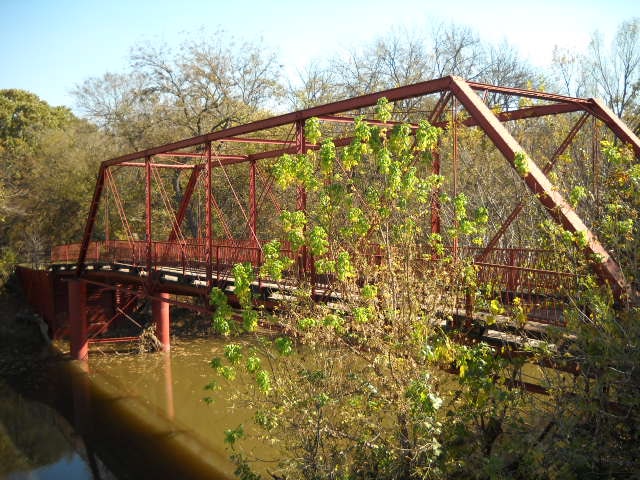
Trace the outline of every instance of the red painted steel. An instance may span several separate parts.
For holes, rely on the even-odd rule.
[[[440,189],[435,189],[431,195],[430,210],[431,208],[430,217],[430,232],[436,234],[440,234],[441,230],[440,203]],[[440,155],[437,151],[433,153],[433,157],[431,173],[434,175],[440,175]]]
[[[56,294],[55,283],[55,276],[50,272],[18,266],[16,269],[16,274],[20,283],[22,290],[25,294],[27,301],[44,320],[49,327],[49,335],[53,337],[59,336],[57,334],[63,327],[56,314],[56,304],[55,300]]]
[[[169,294],[164,292],[157,294],[158,299],[152,299],[152,314],[154,323],[156,327],[156,335],[162,346],[162,350],[166,352],[170,350],[170,317],[169,304],[166,300],[169,298]]]
[[[590,115],[603,121],[623,142],[628,143],[640,154],[640,140],[599,101],[465,81],[457,77],[443,78],[369,94],[218,131],[126,155],[103,162],[100,168],[81,243],[56,247],[51,252],[52,262],[69,264],[77,259],[76,275],[87,277],[86,263],[107,264],[125,264],[134,267],[137,276],[112,270],[90,272],[91,278],[111,278],[138,284],[146,282],[146,298],[156,298],[161,288],[159,277],[162,268],[176,268],[183,274],[203,274],[207,284],[188,287],[205,297],[215,280],[219,284],[228,278],[232,264],[243,260],[259,268],[262,261],[258,219],[267,197],[279,213],[283,209],[272,189],[273,177],[264,180],[259,167],[259,161],[275,158],[285,153],[301,154],[319,146],[307,144],[304,136],[304,122],[315,116],[329,122],[347,122],[360,113],[370,115],[372,106],[383,96],[391,102],[433,94],[440,94],[429,116],[434,125],[453,129],[453,168],[454,195],[458,184],[456,129],[460,126],[480,128],[513,166],[516,153],[525,151],[505,128],[503,122],[576,112],[585,112],[543,170],[531,161],[523,182],[540,200],[557,222],[572,232],[584,232],[589,240],[585,255],[598,254],[602,260],[594,266],[596,271],[619,295],[626,287],[619,267],[560,194],[553,189],[546,175]],[[540,311],[541,296],[551,298],[571,277],[543,262],[543,253],[511,249],[501,257],[495,247],[501,235],[523,207],[518,204],[484,250],[467,251],[463,246],[455,246],[461,255],[475,255],[480,278],[502,287],[510,295],[520,296]],[[165,192],[160,191],[168,218],[172,219],[166,242],[154,241],[153,231],[160,235],[162,225],[154,226],[152,220],[163,216],[153,211],[154,186],[151,175],[159,168],[193,169],[182,200],[175,214]],[[145,167],[145,218],[129,222],[123,200],[119,194],[111,167]],[[123,227],[122,240],[94,241],[93,233],[105,183],[112,193]],[[204,170],[205,212],[204,238],[184,238],[181,227],[202,170]],[[539,104],[504,112],[492,112],[476,92],[537,99]],[[262,145],[264,149],[252,147],[254,153],[243,155],[216,153],[216,147],[222,143]],[[301,275],[312,271],[313,263],[304,249],[299,252],[285,252],[298,264]],[[248,199],[244,189],[237,189],[236,171],[231,165],[248,162]],[[434,195],[431,204],[431,232],[439,232],[441,228],[439,199]],[[220,204],[214,195],[213,168],[219,168],[226,181],[227,198],[216,189]],[[214,238],[213,217],[214,209],[227,239]],[[295,201],[297,210],[306,210],[307,192],[300,188]],[[244,221],[227,220],[225,213],[230,207],[244,217]],[[144,220],[145,237],[142,241],[132,232],[131,225],[142,225]],[[462,113],[460,122],[441,121],[449,106],[453,117]],[[440,173],[440,152],[435,151],[431,173]],[[351,144],[353,137],[334,138],[334,144],[339,148]],[[176,157],[175,164],[157,162],[154,157]],[[247,240],[235,240],[233,228],[241,230],[240,238],[248,231]],[[258,196],[257,176],[262,182],[261,192]],[[296,130],[283,135],[286,125]],[[162,190],[160,180],[155,188]]]
[[[511,87],[499,86],[477,82],[464,82],[472,89],[520,97],[573,104],[578,104],[586,106],[591,102],[586,99],[573,97],[534,90]],[[451,77],[458,81],[465,81],[458,77]]]
[[[554,153],[549,161],[542,170],[543,174],[546,175],[552,170],[560,157],[572,142],[576,135],[585,123],[588,116],[587,114],[583,114]],[[488,253],[492,251],[502,236],[511,224],[524,208],[525,202],[521,200],[512,211],[496,233],[488,243],[484,250],[475,260],[478,262],[482,262]]]
[[[146,157],[145,162],[145,228],[146,254],[147,278],[150,282],[153,262],[152,251],[152,177],[151,157]]]
[[[87,313],[86,303],[87,299],[87,286],[85,280],[75,278],[68,281],[69,295],[69,312],[70,334],[70,344],[71,358],[75,360],[87,360],[88,356],[88,336]]]
[[[151,163],[151,167],[155,169],[162,168],[179,170],[180,169],[193,169],[195,165],[183,164],[167,164]],[[146,163],[140,162],[126,162],[119,164],[119,166],[134,167],[146,167]]]
[[[212,149],[211,142],[207,142],[206,147],[206,171],[205,194],[205,213],[206,217],[205,221],[206,235],[206,248],[205,252],[206,272],[206,283],[208,288],[211,288],[212,282],[212,269],[211,265],[212,261],[212,250],[213,240],[211,211],[212,197]]]
[[[375,105],[378,100],[383,97],[392,102],[443,91],[450,87],[452,77],[444,77],[439,79],[431,80],[410,85],[364,95],[319,106],[295,112],[285,114],[190,138],[118,157],[103,163],[105,167],[122,163],[128,161],[195,146],[210,142],[256,132],[294,123],[298,121],[329,114],[339,113]]]
[[[257,211],[256,188],[256,161],[252,160],[249,164],[249,220],[248,224],[249,228],[249,237],[257,240]]]
[[[582,233],[586,236],[587,242],[586,250],[589,258],[600,259],[595,265],[596,271],[610,284],[612,289],[619,295],[626,291],[627,287],[622,272],[617,264],[579,217],[573,209],[553,186],[546,176],[533,161],[528,161],[528,173],[524,178],[524,182],[531,191],[547,209],[553,218],[565,228],[573,233]],[[453,78],[452,87],[453,94],[459,99],[466,109],[476,120],[487,135],[515,169],[514,159],[517,154],[526,152],[511,135],[490,110],[464,80],[457,78]]]
[[[296,153],[302,155],[306,154],[307,150],[307,145],[305,135],[305,120],[298,120],[296,123]],[[300,256],[299,275],[303,275],[310,271],[310,260],[307,245],[302,245],[300,252]],[[306,214],[307,206],[307,192],[304,186],[298,187],[296,202],[296,210],[301,211]]]
[[[627,125],[622,122],[600,99],[590,99],[590,105],[587,110],[591,112],[595,116],[604,122],[612,132],[626,144],[631,145],[634,150],[636,156],[640,156],[640,139],[629,129]]]
[[[198,180],[204,167],[200,164],[194,166],[187,185],[185,188],[183,196],[169,237],[167,242],[173,242],[180,236],[181,226],[187,211],[195,189]]]
[[[231,143],[262,144],[260,145],[290,145],[294,143],[294,142],[287,140],[270,139],[260,138],[238,137],[233,137],[229,138],[226,138],[219,140],[220,142]]]
[[[83,269],[87,250],[95,224],[96,217],[101,197],[105,179],[106,165],[103,163],[100,167],[97,180],[86,223],[80,250],[77,262],[77,275],[81,274]]]

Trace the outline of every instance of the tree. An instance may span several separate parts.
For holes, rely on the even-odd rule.
[[[318,63],[310,63],[303,71],[298,73],[298,78],[296,82],[290,82],[287,88],[287,97],[292,108],[296,110],[308,108],[340,99],[339,95],[336,88],[336,81],[335,76],[331,68],[322,66]]]
[[[638,121],[638,97],[640,90],[640,18],[633,18],[620,24],[608,49],[605,44],[605,40],[601,33],[597,31],[592,34],[586,53],[582,54],[555,47],[552,67],[558,84],[563,91],[570,95],[585,97],[591,96],[602,98],[617,116],[622,117],[636,132],[640,125]]]
[[[640,90],[640,17],[620,23],[608,53],[606,52],[602,35],[597,32],[593,34],[589,47],[587,59],[591,76],[596,87],[596,92],[601,95],[615,114],[624,119],[637,103]]]
[[[92,125],[78,119],[66,107],[52,107],[31,93],[20,90],[2,90],[0,96],[0,182],[3,187],[3,202],[0,206],[0,246],[5,271],[10,270],[16,261],[40,263],[48,253],[48,249],[55,244],[72,242],[78,237],[83,226],[83,217],[93,184],[93,177],[98,160],[109,155],[110,147]]]
[[[116,139],[122,151],[138,150],[264,118],[284,95],[284,88],[279,82],[280,66],[275,56],[253,42],[236,43],[221,31],[208,36],[189,37],[175,50],[166,45],[139,45],[132,50],[130,58],[131,71],[125,74],[106,74],[100,78],[91,78],[76,88],[74,94],[79,105],[88,117]],[[176,206],[182,199],[187,181],[182,171],[176,170],[172,172],[171,184],[173,200]],[[187,229],[194,237],[197,229],[194,212],[189,207],[186,219]],[[234,145],[225,145],[220,148],[233,154]],[[225,198],[222,203],[234,201],[230,198]]]
[[[284,91],[278,80],[280,67],[274,55],[263,51],[257,45],[249,43],[236,44],[220,31],[208,37],[188,38],[175,50],[166,45],[139,45],[133,48],[130,56],[131,72],[124,74],[106,74],[101,78],[88,79],[74,91],[77,102],[86,114],[99,125],[116,135],[131,139],[130,148],[141,148],[158,139],[148,138],[150,132],[157,132],[155,136],[164,136],[163,142],[198,135],[264,116]],[[128,133],[132,125],[137,126],[135,136]]]

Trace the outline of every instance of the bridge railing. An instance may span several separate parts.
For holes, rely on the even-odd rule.
[[[517,296],[529,311],[531,316],[546,322],[556,323],[561,322],[564,300],[561,293],[571,290],[576,282],[576,274],[555,270],[554,252],[542,249],[522,248],[495,248],[483,255],[482,261],[473,261],[477,268],[478,285],[488,286],[503,303],[508,304]],[[200,240],[176,242],[151,242],[151,265],[177,269],[183,273],[192,272],[203,274],[207,271],[207,245]],[[251,263],[257,270],[263,263],[262,251],[254,242],[246,240],[232,240],[218,239],[212,245],[210,263],[213,280],[230,279],[231,269],[236,263],[245,262]],[[110,240],[90,242],[86,258],[86,262],[124,263],[145,268],[148,260],[147,255],[148,244],[143,241]],[[331,278],[324,276],[316,276],[313,267],[313,262],[310,256],[305,257],[298,252],[292,252],[286,245],[281,254],[295,260],[295,270],[310,272],[315,283],[331,283]],[[80,250],[80,243],[53,247],[50,260],[54,263],[76,263]],[[384,260],[380,246],[372,245],[360,255],[368,257],[369,261],[379,265]],[[465,246],[458,249],[458,255],[462,258],[476,258],[483,248]],[[292,270],[291,275],[297,274]]]
[[[558,270],[556,253],[551,250],[531,248],[495,248],[486,253],[481,260],[474,261],[477,271],[478,285],[489,286],[495,295],[506,305],[511,304],[517,296],[528,313],[529,317],[542,322],[558,324],[563,322],[563,312],[566,302],[566,295],[574,290],[578,277],[575,273]],[[460,255],[475,259],[485,249],[478,247],[460,247]]]

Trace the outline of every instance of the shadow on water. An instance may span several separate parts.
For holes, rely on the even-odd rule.
[[[25,479],[214,479],[233,478],[234,467],[229,460],[223,442],[223,429],[237,426],[248,416],[221,399],[212,406],[202,401],[203,387],[210,379],[212,373],[207,363],[223,346],[214,339],[194,339],[175,343],[171,354],[93,353],[89,363],[71,361],[51,347],[30,345],[32,331],[26,345],[12,332],[7,333],[7,321],[4,317],[0,321],[0,462],[0,477],[12,480]]]

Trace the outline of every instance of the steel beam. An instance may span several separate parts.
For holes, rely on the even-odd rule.
[[[441,234],[441,216],[440,212],[441,208],[440,197],[440,189],[438,188],[431,193],[430,218],[431,216],[430,227],[431,234]],[[440,175],[440,154],[439,150],[433,151],[433,157],[431,173],[434,175]]]
[[[528,161],[528,173],[522,178],[529,189],[547,209],[552,217],[564,228],[573,233],[581,233],[585,235],[587,240],[586,253],[598,275],[609,284],[616,295],[620,295],[628,289],[622,272],[619,266],[603,247],[592,232],[586,226],[573,209],[555,189],[549,180],[533,161]],[[524,150],[473,90],[462,78],[453,77],[451,86],[452,92],[508,161],[515,168],[514,159],[517,154],[522,152],[526,154]]]
[[[451,77],[444,77],[439,79],[431,80],[364,95],[273,117],[186,139],[114,158],[103,163],[106,166],[115,165],[125,162],[155,155],[161,153],[165,153],[211,142],[290,124],[313,117],[338,113],[354,110],[375,105],[378,100],[383,97],[392,102],[427,94],[437,93],[448,89],[451,83]]]
[[[145,161],[146,165],[145,170],[145,230],[146,252],[146,257],[147,279],[150,283],[151,279],[152,257],[152,183],[151,157],[146,157]]]
[[[203,169],[204,165],[200,164],[195,166],[191,174],[178,210],[172,230],[167,241],[172,242],[176,240],[181,229],[181,226],[185,216],[198,180]]]
[[[212,199],[212,153],[211,142],[208,142],[206,146],[206,171],[205,194],[205,213],[206,217],[205,222],[206,230],[205,237],[206,246],[205,250],[206,276],[207,288],[211,288],[212,284],[212,251],[213,249],[211,207]]]
[[[249,235],[257,245],[257,219],[256,196],[256,161],[252,160],[249,165],[249,231]]]
[[[191,169],[195,167],[195,165],[183,164],[164,164],[152,163],[151,166],[153,168],[181,169]],[[118,165],[120,166],[133,167],[146,167],[146,162],[125,162]]]
[[[287,145],[291,145],[295,143],[289,140],[268,139],[260,138],[238,137],[233,137],[229,138],[224,138],[217,141],[224,143],[239,143],[258,144],[262,144]]]
[[[305,129],[305,123],[303,119],[296,122],[296,152],[301,155],[306,154],[307,148],[304,127]],[[296,209],[306,214],[307,206],[307,192],[304,186],[299,186],[297,190]],[[307,264],[308,250],[305,244],[303,245],[300,252],[301,256],[301,272],[303,275],[307,273]]]
[[[98,209],[104,185],[106,169],[107,168],[103,163],[100,167],[96,184],[85,226],[79,254],[77,262],[76,275],[80,276],[84,268],[84,264],[86,257],[88,247],[94,227]]]
[[[508,87],[492,85],[478,82],[465,82],[471,89],[491,92],[520,97],[556,102],[579,104],[585,106],[589,105],[589,100],[585,99],[550,93],[513,87]],[[453,77],[455,79],[459,81],[460,77]]]
[[[620,120],[600,99],[589,99],[590,104],[588,109],[594,116],[603,121],[612,132],[621,140],[626,144],[630,145],[633,149],[636,157],[640,157],[640,139],[627,127],[625,123]]]
[[[525,205],[525,201],[520,201],[506,219],[481,253],[475,258],[475,262],[483,262],[488,255],[511,224],[520,213]],[[586,121],[588,114],[584,113],[561,144],[556,150],[547,164],[542,170],[545,176],[552,170],[560,157],[572,142],[575,136],[582,127]]]

